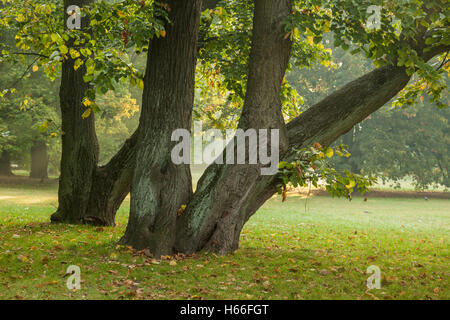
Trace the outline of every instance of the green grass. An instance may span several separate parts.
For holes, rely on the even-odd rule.
[[[351,202],[324,197],[316,197],[306,200],[298,196],[290,196],[284,204],[277,196],[270,200],[247,224],[243,232],[239,249],[235,254],[221,257],[210,254],[201,254],[190,257],[165,258],[160,261],[153,260],[128,248],[118,247],[116,243],[124,231],[127,220],[128,200],[124,203],[118,215],[119,225],[115,228],[99,228],[83,226],[52,225],[48,223],[50,214],[56,209],[56,187],[0,187],[0,299],[251,299],[450,299],[449,269],[450,200],[398,199],[372,198],[365,202],[359,197]],[[67,290],[65,273],[69,264],[81,267],[82,289],[75,292]],[[377,265],[382,271],[382,289],[368,291],[366,285],[366,269],[371,265]]]

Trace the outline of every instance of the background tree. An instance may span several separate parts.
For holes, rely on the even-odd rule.
[[[57,89],[55,83],[50,82],[34,64],[33,59],[24,56],[14,65],[1,64],[2,74],[0,78],[0,88],[6,88],[0,98],[0,108],[1,144],[0,148],[7,152],[12,161],[22,169],[32,169],[29,177],[42,179],[48,177],[48,163],[52,159],[50,169],[55,174],[58,169],[58,162],[55,158],[59,159],[58,150],[58,143],[54,133],[59,128],[60,120],[57,110],[58,99],[56,95]]]

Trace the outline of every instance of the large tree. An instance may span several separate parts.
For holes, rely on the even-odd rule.
[[[407,1],[401,5],[387,0],[379,16],[381,28],[370,31],[364,22],[371,18],[366,1],[314,0],[257,0],[253,2],[240,0],[220,1],[216,11],[207,11],[202,20],[211,29],[200,34],[200,44],[197,43],[201,11],[201,0],[183,1],[170,0],[162,3],[125,1],[112,5],[111,14],[100,14],[101,8],[108,8],[107,2],[100,2],[98,7],[83,18],[83,37],[95,36],[95,41],[80,42],[80,33],[65,32],[62,44],[57,35],[48,37],[58,46],[56,55],[62,57],[63,66],[61,106],[67,110],[63,126],[66,180],[61,176],[60,207],[52,219],[60,222],[113,224],[115,211],[128,191],[132,177],[130,218],[126,233],[120,242],[139,248],[148,248],[156,256],[178,252],[190,253],[202,250],[228,253],[238,249],[240,233],[244,225],[262,204],[274,194],[282,181],[279,175],[260,176],[261,164],[249,165],[214,164],[208,167],[193,193],[189,165],[175,165],[171,160],[172,134],[175,129],[190,130],[194,92],[194,76],[197,52],[207,75],[223,79],[221,86],[234,104],[243,103],[238,125],[240,129],[278,129],[280,133],[280,157],[285,163],[298,159],[298,150],[317,144],[327,146],[386,103],[404,88],[416,72],[422,82],[406,91],[403,100],[411,100],[424,86],[436,104],[445,87],[442,83],[442,74],[427,64],[430,59],[448,50],[448,11],[441,0],[421,1]],[[296,96],[284,75],[292,63],[308,66],[318,60],[324,62],[331,54],[320,45],[324,35],[328,30],[333,33],[335,45],[353,53],[362,52],[375,63],[377,68],[331,94],[288,123],[282,108],[295,105]],[[93,127],[95,106],[90,85],[101,91],[114,89],[113,81],[128,78],[144,87],[142,111],[138,130],[104,168],[97,165],[98,152]],[[120,53],[105,46],[106,42],[120,39],[127,46],[136,45],[138,51],[148,52],[146,73],[143,79],[135,76],[134,67],[120,61]],[[124,5],[129,5],[139,17],[130,24],[131,15],[125,15]],[[18,40],[18,46],[25,50],[30,40]],[[54,53],[42,46],[40,53],[51,57]],[[29,17],[30,12],[17,18],[21,23]],[[82,6],[91,3],[86,0],[73,3]],[[118,27],[107,28],[114,22]]]
[[[280,129],[280,157],[287,162],[294,161],[298,155],[296,150],[318,143],[327,146],[386,103],[407,85],[417,66],[423,66],[422,75],[426,77],[426,71],[432,72],[423,63],[449,49],[448,43],[433,44],[429,37],[445,38],[441,32],[442,21],[438,22],[435,14],[440,6],[429,6],[417,20],[405,24],[401,33],[397,36],[394,29],[370,33],[361,27],[361,19],[368,16],[353,3],[346,7],[333,6],[323,12],[332,12],[330,19],[324,18],[328,13],[321,13],[322,9],[299,1],[294,9],[292,1],[255,0],[253,25],[244,101],[239,123],[240,129]],[[184,15],[179,16],[182,5],[172,1],[170,5],[175,20],[167,38],[155,45],[154,51],[164,48],[167,56],[165,65],[154,66],[153,73],[147,73],[146,84],[156,85],[156,79],[162,88],[151,93],[148,99],[153,102],[149,109],[154,111],[151,119],[148,114],[141,118],[141,125],[151,131],[142,135],[138,165],[131,192],[132,200],[129,225],[121,242],[139,248],[149,248],[155,256],[176,252],[191,253],[201,250],[213,251],[224,254],[238,249],[240,233],[245,223],[267,199],[274,194],[280,181],[279,176],[260,176],[261,165],[240,165],[214,164],[209,166],[198,183],[195,193],[191,194],[190,176],[187,166],[175,166],[170,160],[170,130],[176,128],[190,128],[188,101],[192,98],[192,57],[195,38],[177,29],[195,16],[195,3],[189,3]],[[301,28],[307,33],[316,28],[306,42],[315,44],[314,35],[320,32],[318,28],[330,29],[330,23],[338,41],[347,50],[349,39],[358,44],[376,61],[379,67],[333,93],[287,124],[282,117],[281,89],[291,55],[292,43]],[[180,50],[178,55],[172,56],[172,50],[179,46],[192,50]],[[180,68],[177,60],[185,55],[186,65]],[[348,13],[360,14],[355,20],[348,19]],[[290,35],[287,29],[287,21],[291,21],[293,28]],[[412,57],[398,56],[397,52],[403,50]],[[306,26],[305,16],[316,20]],[[174,70],[181,71],[173,83]],[[414,27],[422,21],[421,25],[435,28]],[[178,110],[175,115],[168,114],[171,110]],[[165,47],[173,41],[173,48]],[[179,88],[183,80],[185,89]],[[299,11],[299,4],[306,6]]]

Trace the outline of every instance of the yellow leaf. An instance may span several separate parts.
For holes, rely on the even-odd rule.
[[[26,20],[24,15],[23,14],[19,14],[16,18],[17,21],[20,22],[24,22]]]
[[[83,66],[84,61],[79,58],[75,60],[74,65],[74,70],[77,70],[82,64]]]
[[[49,125],[48,121],[46,121],[39,127],[41,128],[39,128],[41,132],[44,132],[48,129]]]
[[[357,183],[353,180],[350,180],[349,184],[346,185],[346,188],[349,189],[353,188],[356,184]]]
[[[329,158],[333,157],[334,153],[333,149],[332,148],[328,148],[326,151],[326,156]]]
[[[72,58],[73,59],[74,59],[80,56],[80,53],[76,50],[72,48],[70,50],[70,54]]]
[[[293,31],[292,35],[295,40],[298,40],[300,36],[300,33],[298,28],[294,28]]]
[[[324,25],[324,31],[325,33],[330,31],[330,21],[327,20]]]
[[[63,45],[62,44],[59,48],[62,55],[63,53],[63,55],[68,53],[69,50],[68,50],[67,46]]]
[[[83,102],[83,104],[84,106],[89,107],[91,105],[91,101],[89,99],[85,99]]]
[[[89,108],[82,114],[82,118],[84,119],[89,117],[91,113],[92,109],[90,108]]]

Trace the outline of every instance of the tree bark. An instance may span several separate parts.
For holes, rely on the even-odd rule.
[[[136,147],[138,133],[137,129],[134,134],[128,139],[116,155],[111,159],[109,163],[104,166],[100,167],[95,170],[88,208],[82,220],[82,223],[93,225],[106,226],[114,226],[116,213],[125,198],[129,193],[135,165]]]
[[[171,150],[177,144],[171,141],[173,130],[185,129],[190,133],[194,94],[197,40],[201,9],[201,0],[183,1],[170,0],[166,2],[170,8],[169,16],[171,23],[166,25],[167,37],[151,40],[150,45],[145,80],[136,159],[136,165],[131,190],[130,216],[127,228],[121,242],[139,249],[148,248],[156,256],[172,253],[175,236],[175,224],[178,211],[182,205],[188,203],[192,193],[192,182],[189,165],[175,165],[171,160]]]
[[[134,165],[136,141],[138,137],[136,133],[129,139],[107,165],[98,168],[98,156],[99,148],[95,128],[95,119],[93,113],[84,120],[81,115],[86,111],[86,107],[81,103],[90,84],[84,83],[83,76],[86,71],[84,65],[74,71],[74,61],[69,57],[63,62],[60,92],[60,102],[62,121],[62,147],[61,170],[58,194],[59,205],[57,210],[51,217],[52,222],[114,226],[116,213],[122,202],[129,192]],[[92,3],[92,0],[67,1],[63,2],[65,10],[70,5],[76,5],[81,8]],[[86,16],[82,21],[82,28],[89,26],[89,20]]]
[[[41,141],[35,140],[31,149],[31,163],[30,178],[43,179],[48,179],[48,162],[47,145],[45,141]]]
[[[0,176],[12,176],[13,174],[11,168],[11,160],[9,152],[5,150],[3,150],[0,156]]]
[[[60,103],[62,123],[62,144],[61,173],[59,182],[58,198],[59,202],[58,211],[51,216],[51,222],[81,223],[88,206],[92,183],[98,160],[98,143],[95,131],[95,121],[93,113],[83,120],[82,116],[86,109],[82,102],[89,85],[83,79],[86,69],[84,63],[78,70],[74,70],[74,60],[68,55],[62,64],[62,71],[60,91]],[[64,0],[64,13],[70,5],[76,5],[82,8],[92,3],[92,0]],[[89,17],[82,17],[82,29],[86,29],[89,25]],[[64,17],[68,17],[65,12]]]
[[[208,168],[199,182],[196,193],[177,223],[177,237],[175,247],[177,251],[188,253],[204,250],[213,251],[224,254],[234,251],[238,248],[240,233],[245,221],[245,212],[240,209],[245,206],[257,185],[260,174],[261,165],[213,165]],[[284,38],[284,22],[286,18],[292,11],[291,1],[287,0],[279,1],[261,0],[255,2],[254,20],[248,82],[244,105],[239,125],[240,129],[280,129],[280,151],[285,152],[288,145],[287,133],[281,111],[281,86],[291,53],[291,41]]]

